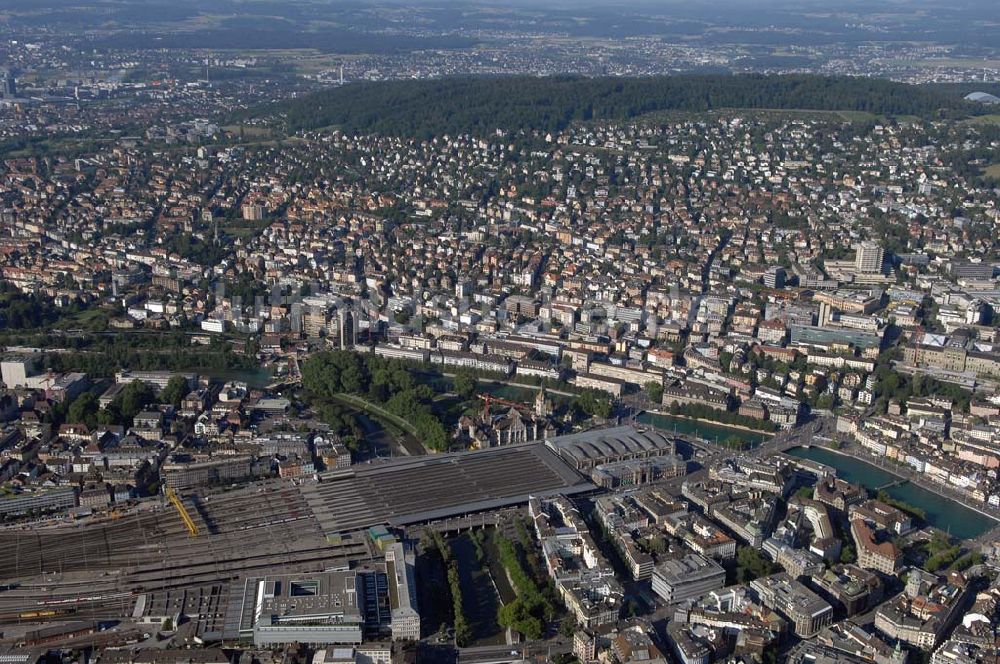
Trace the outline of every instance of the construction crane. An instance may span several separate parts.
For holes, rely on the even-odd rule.
[[[199,533],[198,527],[192,519],[180,498],[170,486],[165,489],[165,495],[178,512],[191,537],[197,537]]]
[[[476,394],[477,398],[485,402],[486,409],[489,409],[491,405],[497,404],[496,405],[512,407],[518,410],[530,410],[530,406],[526,404],[496,397],[490,394]]]

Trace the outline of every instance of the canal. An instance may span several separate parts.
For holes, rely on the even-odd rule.
[[[506,642],[505,631],[497,622],[500,601],[489,572],[480,560],[470,533],[464,533],[450,541],[450,547],[456,563],[461,591],[463,611],[471,627],[474,646],[501,645]],[[488,550],[484,545],[482,555],[490,557]],[[485,564],[492,569],[487,559]]]
[[[929,524],[962,539],[972,539],[996,526],[998,521],[909,481],[885,489],[891,497],[923,510]],[[820,463],[835,468],[839,478],[861,485],[873,492],[880,488],[901,481],[901,477],[881,468],[856,458],[818,447],[797,447],[788,450],[788,454]]]
[[[748,442],[754,447],[769,439],[771,435],[767,433],[753,431],[691,419],[644,412],[635,419],[640,423],[650,425],[662,430],[675,432],[684,435],[695,436],[711,441],[722,442],[732,437],[737,437]]]

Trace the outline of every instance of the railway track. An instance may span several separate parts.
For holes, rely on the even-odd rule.
[[[35,531],[13,531],[0,542],[0,575],[10,589],[0,591],[0,623],[68,620],[99,620],[129,615],[140,593],[181,590],[231,581],[249,575],[279,572],[317,571],[372,555],[363,534],[337,542],[326,541],[320,525],[299,490],[286,484],[183,498],[186,507],[199,524],[200,537],[193,538],[171,507],[136,513],[117,520]]]

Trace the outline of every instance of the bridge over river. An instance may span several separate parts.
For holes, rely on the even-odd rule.
[[[911,505],[923,511],[929,524],[962,539],[975,543],[991,542],[1000,537],[1000,513],[987,506],[971,502],[968,497],[935,482],[903,465],[885,460],[870,459],[858,448],[850,448],[848,453],[817,446],[807,447],[801,445],[788,450],[791,456],[815,462],[834,469],[839,477],[865,487],[874,492],[884,491],[894,499]]]

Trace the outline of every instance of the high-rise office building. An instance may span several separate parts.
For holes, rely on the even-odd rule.
[[[825,327],[829,325],[833,318],[833,307],[827,302],[824,301],[819,303],[819,310],[817,324],[818,327]]]
[[[784,288],[787,276],[786,270],[780,266],[771,266],[763,276],[763,284],[769,288]]]
[[[358,312],[346,309],[339,309],[337,316],[341,349],[353,349],[358,341]]]
[[[0,70],[0,98],[7,99],[13,98],[17,96],[15,76],[11,70]]]
[[[867,241],[859,243],[856,248],[855,267],[856,271],[864,274],[876,274],[881,272],[884,256],[884,251],[882,247],[879,243],[872,241]]]

